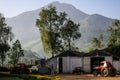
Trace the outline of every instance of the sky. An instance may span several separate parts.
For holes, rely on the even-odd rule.
[[[120,19],[120,0],[0,0],[0,13],[2,13],[5,17],[9,18],[7,17],[13,17],[19,15],[21,13],[28,11],[35,10],[44,6],[50,3],[57,1],[63,3],[71,4],[77,8],[78,9],[88,14],[100,14],[107,17],[115,19]]]

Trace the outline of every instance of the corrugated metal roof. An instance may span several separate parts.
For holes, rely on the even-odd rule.
[[[87,56],[113,56],[111,54],[105,51],[101,50],[96,50],[92,51],[83,55],[86,57]]]

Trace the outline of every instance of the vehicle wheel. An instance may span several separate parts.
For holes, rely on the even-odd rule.
[[[98,76],[98,72],[96,71],[94,71],[93,74],[96,78]]]
[[[16,72],[12,70],[11,69],[10,74],[14,74]]]
[[[24,74],[26,72],[22,69],[20,69],[19,72],[19,74]]]
[[[109,71],[109,75],[113,77],[116,76],[117,72],[116,74],[116,71]]]
[[[108,72],[109,73],[107,68],[105,68],[101,71],[101,75],[105,77],[108,76]]]

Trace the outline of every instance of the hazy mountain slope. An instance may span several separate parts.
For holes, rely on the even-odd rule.
[[[105,38],[107,35],[106,36],[106,31],[108,27],[111,23],[113,20],[97,14],[89,15],[77,9],[73,6],[69,4],[67,4],[56,2],[52,2],[54,3],[50,3],[57,7],[58,12],[62,12],[65,11],[67,13],[69,18],[70,18],[77,23],[79,22],[80,24],[80,31],[82,35],[82,37],[77,41],[75,42],[79,45],[77,46],[81,46],[88,45],[89,44],[92,38],[100,33],[104,33]],[[36,20],[39,16],[38,17],[39,12],[43,9],[42,8],[32,11],[25,12],[19,15],[12,18],[7,18],[6,22],[7,22],[8,25],[12,26],[12,29],[17,38],[22,42],[24,49],[29,49],[38,53],[42,56],[45,56],[44,51],[42,47],[42,44],[40,40],[40,34],[39,30],[35,25]],[[49,4],[43,7],[49,7],[47,6],[51,4]]]
[[[12,29],[17,38],[21,39],[20,40],[23,44],[32,40],[35,40],[39,38],[37,37],[41,37],[39,35],[39,31],[37,27],[35,27],[35,22],[38,16],[39,15],[35,12],[37,11],[28,11],[30,12],[26,12],[12,18],[8,18],[7,20],[7,24],[13,27],[12,28]]]
[[[91,15],[80,21],[80,32],[82,33],[82,37],[81,38],[86,42],[90,42],[92,38],[97,36],[99,36],[97,35],[102,33],[105,38],[107,38],[108,34],[107,30],[109,26],[110,26],[113,21],[114,20],[100,15],[98,14],[94,14],[92,15]]]
[[[12,26],[13,30],[14,34],[15,32],[16,37],[20,39],[21,42],[22,40],[22,43],[25,43],[32,40],[36,40],[39,36],[40,38],[39,33],[39,31],[37,27],[35,27],[35,23],[37,18],[39,18],[38,13],[39,15],[39,12],[43,9],[41,8],[33,11],[31,11],[25,12],[19,15],[12,18],[9,18],[6,20],[8,25]],[[61,12],[65,11],[71,19],[72,19],[76,22],[78,22],[84,18],[88,16],[88,15],[80,11],[71,5],[67,4],[65,4],[57,2],[52,2],[54,3],[50,3],[53,4],[55,7],[56,5],[57,10],[60,12]],[[48,7],[48,5],[44,6],[47,7]]]
[[[56,6],[57,10],[58,11],[62,12],[66,12],[67,13],[69,18],[70,18],[77,23],[81,20],[87,17],[89,15],[77,9],[73,6],[69,4],[62,3],[56,2],[51,3],[55,6]]]
[[[41,58],[37,53],[33,52],[30,50],[24,50],[24,57],[23,57],[19,60],[25,63],[30,64],[32,60],[33,61],[38,60]]]

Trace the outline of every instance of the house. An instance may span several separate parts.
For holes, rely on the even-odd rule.
[[[67,51],[60,54],[47,60],[47,64],[50,66],[51,65],[53,65],[54,71],[58,73],[72,73],[72,70],[76,67],[81,67],[84,71],[88,73],[93,72],[93,67],[96,66],[100,65],[100,62],[105,60],[111,62],[111,65],[112,63],[114,67],[119,71],[120,71],[120,66],[119,68],[120,64],[120,61],[118,57],[114,56],[109,53],[102,50],[95,50],[93,51],[88,53],[84,53],[73,51]]]
[[[78,52],[74,51],[66,51],[58,55],[47,60],[47,62],[48,66],[53,65],[54,71],[58,73],[72,73],[72,71],[74,68],[80,66],[78,67],[82,67],[83,63],[82,60],[83,62],[82,58],[83,60],[82,56],[83,58],[83,53]]]

